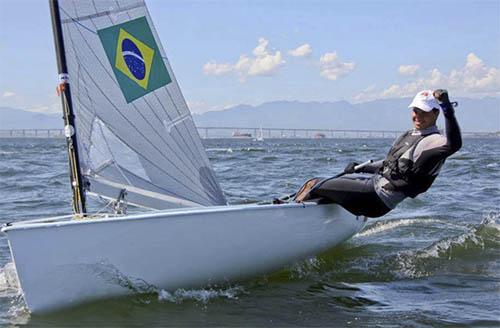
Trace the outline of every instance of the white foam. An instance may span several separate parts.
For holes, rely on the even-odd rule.
[[[17,294],[20,292],[20,288],[16,270],[13,262],[8,262],[4,267],[0,269],[0,295],[4,296],[8,294],[12,296]]]
[[[289,270],[290,270],[291,278],[297,278],[302,279],[307,277],[312,273],[318,271],[321,266],[323,262],[322,260],[317,258],[318,257],[312,257],[305,260],[295,263],[291,266]]]
[[[211,288],[207,289],[191,289],[187,290],[183,289],[179,289],[172,293],[165,290],[159,290],[158,295],[159,301],[164,301],[176,303],[181,303],[185,300],[195,300],[202,303],[206,304],[212,299],[217,298],[238,299],[238,295],[244,292],[243,288],[239,286],[223,289],[215,289]]]
[[[232,148],[207,148],[206,151],[209,152],[222,152],[233,153],[233,152]]]
[[[431,223],[440,222],[442,221],[431,219],[424,219],[426,220],[418,219],[399,219],[401,220],[396,220],[380,221],[376,223],[372,226],[368,228],[364,231],[356,235],[356,237],[364,237],[368,236],[389,230],[395,229],[395,228],[403,226],[407,226],[420,223]]]

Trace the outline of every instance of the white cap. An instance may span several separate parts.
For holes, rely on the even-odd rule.
[[[439,103],[438,102],[435,98],[432,90],[423,90],[418,93],[414,98],[412,102],[408,107],[408,108],[412,108],[416,107],[424,111],[428,112],[432,111],[433,108],[439,109],[440,107]]]

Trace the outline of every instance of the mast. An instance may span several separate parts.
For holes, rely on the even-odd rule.
[[[60,87],[64,121],[70,170],[70,178],[73,197],[73,209],[76,214],[80,215],[84,215],[86,211],[84,188],[79,159],[78,147],[75,127],[72,101],[65,52],[61,23],[58,0],[49,0],[57,59],[58,71],[61,84]]]

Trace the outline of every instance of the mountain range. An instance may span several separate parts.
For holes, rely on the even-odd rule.
[[[346,101],[326,102],[277,101],[264,103],[258,106],[238,105],[225,110],[208,112],[201,114],[194,114],[193,118],[197,126],[212,127],[234,127],[295,128],[359,130],[405,130],[411,127],[410,111],[407,107],[411,101],[408,97],[399,99],[389,99],[353,104]],[[461,98],[456,99],[460,105],[456,108],[457,117],[463,131],[472,132],[495,132],[500,131],[500,98],[486,97],[481,99]],[[0,129],[61,129],[63,125],[60,113],[49,115],[5,107],[0,107]],[[439,118],[438,125],[443,126],[443,119]]]
[[[221,111],[208,112],[198,115],[192,115],[198,126],[215,127],[227,126],[233,127],[295,128],[361,130],[405,130],[411,127],[410,111],[408,107],[411,101],[409,97],[399,99],[388,99],[352,104],[346,101],[326,102],[279,101],[264,103],[258,106],[240,105]],[[481,99],[459,98],[455,100],[460,104],[456,109],[456,114],[463,131],[474,132],[493,132],[500,131],[500,98],[486,97]],[[441,117],[437,123],[441,126],[445,124]]]

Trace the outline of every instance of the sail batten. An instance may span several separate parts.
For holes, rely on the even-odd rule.
[[[114,1],[83,2],[78,0],[59,0],[64,36],[67,46],[68,67],[73,95],[79,146],[82,150],[81,163],[83,174],[90,182],[89,192],[111,198],[116,197],[118,186],[136,191],[134,202],[145,207],[159,209],[183,206],[205,206],[226,204],[225,198],[213,172],[186,103],[183,97],[145,5],[142,1],[128,1],[120,5]]]

